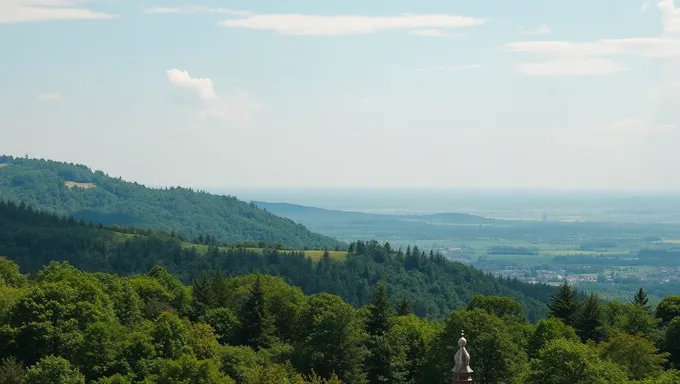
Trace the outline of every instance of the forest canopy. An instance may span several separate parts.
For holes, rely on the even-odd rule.
[[[221,242],[264,241],[271,244],[279,243],[287,247],[316,249],[345,247],[339,241],[310,231],[289,219],[276,216],[252,204],[241,201],[231,196],[219,196],[200,191],[177,187],[157,189],[111,177],[100,171],[93,172],[87,166],[44,160],[0,156],[0,163],[7,166],[0,167],[0,199],[23,202],[39,209],[62,215],[72,215],[77,218],[104,224],[132,225],[142,228],[156,229],[177,233],[190,240],[201,234],[210,234]]]

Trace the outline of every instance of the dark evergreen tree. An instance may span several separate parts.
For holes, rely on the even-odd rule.
[[[240,334],[240,340],[242,345],[246,345],[256,350],[271,347],[273,340],[274,328],[272,318],[266,314],[264,303],[264,293],[259,274],[252,288],[251,293],[241,309],[240,318],[241,325]]]
[[[549,311],[549,316],[558,318],[568,325],[575,326],[579,308],[579,303],[576,299],[576,292],[566,280],[558,289],[558,291],[552,296],[551,301],[548,305]]]
[[[223,307],[227,306],[227,292],[225,282],[225,277],[223,272],[221,269],[217,269],[210,277],[210,284],[215,296],[215,302],[218,307]],[[217,255],[219,257],[219,251]]]
[[[648,298],[647,293],[642,289],[644,288],[639,288],[639,289],[634,296],[633,300],[630,302],[643,308],[649,313],[651,313],[651,306],[648,305]]]
[[[375,291],[375,297],[371,306],[370,307],[370,315],[366,325],[366,331],[369,335],[376,336],[381,336],[385,334],[389,331],[390,327],[391,308],[387,292],[387,288],[384,280],[377,283]]]
[[[192,318],[195,320],[203,316],[208,309],[215,308],[218,306],[218,299],[214,290],[212,282],[204,272],[200,278],[193,281],[192,285],[191,312]]]
[[[370,315],[366,324],[366,331],[368,335],[367,344],[367,349],[369,353],[366,362],[366,371],[369,384],[377,383],[391,383],[395,381],[395,373],[392,366],[393,352],[388,339],[386,336],[390,329],[391,308],[385,283],[381,280],[376,286],[376,291],[374,300],[370,308]]]
[[[407,299],[403,298],[400,302],[397,309],[397,315],[400,316],[406,316],[412,313],[410,305],[410,303]]]
[[[600,307],[599,298],[595,293],[591,293],[585,300],[580,307],[576,320],[575,327],[583,342],[591,340],[598,342],[603,340],[605,335],[604,330],[604,324],[603,315]]]

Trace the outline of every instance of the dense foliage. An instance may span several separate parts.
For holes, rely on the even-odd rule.
[[[278,243],[294,248],[333,248],[344,245],[331,238],[310,232],[305,227],[285,218],[280,217],[230,196],[219,196],[184,188],[155,189],[113,178],[100,171],[93,172],[85,166],[42,160],[0,156],[0,163],[9,164],[0,169],[0,199],[22,201],[32,206],[62,215],[70,215],[90,221],[108,224],[130,225],[173,232],[192,239],[202,233],[214,235],[221,242],[263,241],[273,244]],[[66,183],[77,183],[81,186],[67,186]]]
[[[301,252],[281,251],[271,248],[255,250],[241,247],[222,247],[184,243],[178,237],[155,231],[105,227],[34,211],[28,206],[0,202],[0,254],[14,260],[25,272],[34,273],[51,261],[68,261],[76,267],[89,272],[103,272],[127,275],[146,273],[156,265],[163,266],[186,284],[201,276],[204,271],[211,272],[221,270],[228,276],[242,275],[258,271],[283,278],[287,283],[299,287],[307,294],[325,292],[335,294],[354,306],[362,306],[370,301],[372,289],[380,279],[385,281],[390,295],[395,302],[406,299],[415,315],[439,318],[445,316],[453,309],[464,307],[476,295],[499,295],[511,297],[522,305],[529,319],[535,321],[545,315],[552,288],[539,284],[531,285],[508,279],[500,279],[459,263],[449,261],[436,253],[425,254],[416,247],[397,252],[387,244],[359,241],[350,245],[347,257],[342,260],[331,259],[328,252],[316,263]]]
[[[21,274],[16,263],[0,257],[0,382],[10,384],[143,384],[199,383],[206,384],[305,384],[380,384],[450,383],[457,338],[464,329],[472,359],[475,382],[486,384],[670,384],[679,382],[680,350],[680,317],[676,310],[677,297],[668,297],[664,306],[655,313],[638,304],[614,302],[593,308],[603,338],[582,340],[576,335],[584,333],[582,318],[593,311],[582,311],[588,303],[576,300],[573,314],[560,312],[577,323],[576,329],[554,316],[531,325],[519,310],[520,304],[504,297],[474,297],[466,308],[450,312],[443,320],[428,320],[393,310],[386,285],[378,283],[367,306],[356,310],[337,296],[326,293],[305,296],[299,288],[289,286],[279,277],[255,274],[226,278],[219,273],[201,275],[187,287],[162,267],[154,267],[148,274],[120,277],[112,274],[83,272],[66,263],[50,262],[31,279]],[[571,297],[557,292],[553,301]],[[551,305],[563,309],[571,306]]]

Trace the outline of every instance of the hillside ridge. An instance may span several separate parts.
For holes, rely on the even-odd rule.
[[[99,170],[95,171],[84,165],[40,159],[16,158],[9,156],[0,156],[0,164],[10,164],[0,167],[0,199],[26,203],[33,207],[60,215],[72,215],[76,218],[106,224],[128,225],[177,233],[191,239],[201,234],[214,235],[219,241],[231,243],[246,241],[263,241],[273,244],[279,243],[289,248],[343,248],[347,245],[330,237],[315,233],[290,219],[281,217],[231,196],[212,195],[206,192],[181,187],[161,188],[150,188],[138,183],[111,177]]]
[[[408,299],[419,316],[442,317],[452,309],[463,307],[474,295],[499,295],[513,298],[522,304],[529,319],[535,320],[543,316],[547,308],[545,304],[554,290],[547,286],[526,284],[518,281],[498,278],[469,266],[447,260],[439,254],[427,254],[414,247],[403,252],[392,249],[389,243],[381,244],[375,241],[358,241],[350,244],[346,257],[333,257],[330,252],[315,261],[303,251],[280,251],[272,247],[255,250],[242,245],[224,247],[212,239],[203,237],[209,244],[188,244],[176,235],[131,227],[124,228],[99,225],[34,210],[28,206],[0,202],[0,254],[14,260],[22,270],[34,273],[51,261],[66,261],[85,271],[115,273],[123,276],[146,273],[155,266],[162,266],[188,284],[203,274],[222,270],[227,276],[236,276],[255,272],[277,276],[309,293],[327,292],[340,296],[357,307],[369,303],[368,291],[380,280],[385,280],[395,297]]]

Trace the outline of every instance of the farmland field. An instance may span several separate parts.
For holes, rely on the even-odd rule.
[[[71,181],[67,181],[63,184],[69,188],[74,188],[74,187],[87,189],[91,189],[96,187],[96,185],[92,183],[80,183]]]
[[[188,249],[195,248],[199,254],[204,254],[209,251],[210,246],[202,244],[183,243],[182,246],[183,248]],[[305,256],[310,258],[315,261],[319,260],[323,257],[324,250],[303,250]],[[347,253],[346,251],[334,251],[328,250],[331,259],[338,260],[342,259],[346,257]],[[247,248],[248,250],[256,252],[261,252],[265,249],[261,248]],[[279,252],[283,254],[287,253],[298,252],[297,250],[280,250]],[[219,247],[223,250],[225,250],[229,247]]]

